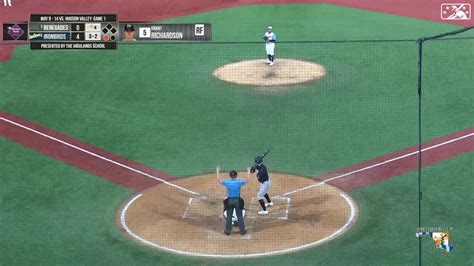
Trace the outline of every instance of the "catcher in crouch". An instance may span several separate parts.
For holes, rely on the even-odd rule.
[[[227,220],[227,210],[229,207],[229,200],[227,197],[223,202],[224,206],[223,213],[224,218]],[[238,224],[238,219],[236,211],[236,209],[233,210],[232,220],[232,224],[233,226],[237,226]],[[242,210],[242,217],[245,218],[246,210],[244,206],[244,201],[241,197],[240,200],[240,206]]]
[[[271,185],[271,181],[270,181],[266,166],[263,164],[263,160],[262,156],[257,156],[255,159],[255,164],[251,168],[250,172],[254,174],[257,170],[257,178],[260,183],[260,187],[259,191],[257,195],[257,199],[261,206],[261,210],[257,214],[263,215],[267,215],[268,213],[267,207],[273,206],[273,203],[270,198],[268,194],[268,190],[270,189]],[[266,198],[267,203],[264,202]]]

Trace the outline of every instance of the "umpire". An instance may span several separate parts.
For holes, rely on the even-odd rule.
[[[246,184],[249,180],[239,179],[237,177],[237,171],[233,170],[229,172],[230,178],[218,181],[227,188],[227,194],[228,206],[226,210],[227,214],[225,231],[223,232],[227,235],[230,235],[232,228],[232,218],[234,210],[235,209],[238,221],[237,221],[240,232],[241,235],[245,235],[247,232],[245,228],[244,219],[242,213],[243,206],[241,204],[242,200],[240,196],[240,191],[242,186]]]

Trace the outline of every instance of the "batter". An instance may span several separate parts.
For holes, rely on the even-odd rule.
[[[260,184],[260,188],[257,197],[262,209],[257,214],[263,215],[267,215],[268,211],[266,207],[272,207],[273,203],[270,198],[268,194],[271,184],[266,166],[263,164],[263,160],[262,156],[257,156],[255,159],[255,165],[251,168],[250,172],[254,174],[257,170],[257,178]],[[265,198],[268,201],[265,204]]]

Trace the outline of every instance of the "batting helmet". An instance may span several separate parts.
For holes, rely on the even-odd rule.
[[[257,156],[255,159],[255,163],[257,164],[261,164],[263,162],[263,158],[261,156]]]

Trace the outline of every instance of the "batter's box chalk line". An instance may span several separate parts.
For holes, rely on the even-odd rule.
[[[266,209],[270,211],[268,215],[257,215],[258,210],[260,210],[260,206],[256,198],[252,197],[251,201],[250,208],[246,207],[246,214],[245,219],[266,219],[287,220],[289,217],[289,212],[291,204],[291,197],[278,196],[273,198],[274,206]],[[188,201],[185,209],[182,215],[182,219],[199,219],[203,217],[202,211],[203,212],[210,209],[201,204],[206,204],[207,200],[200,198],[190,197]],[[223,219],[224,217],[222,213],[223,209],[223,205],[218,207],[218,212],[216,216]],[[224,198],[220,199],[224,201]]]
[[[252,219],[268,219],[287,220],[289,216],[289,212],[291,204],[291,197],[277,196],[272,198],[272,202],[274,202],[274,206],[270,207],[266,207],[270,214],[266,215],[260,215],[256,213],[261,209],[260,205],[258,201],[255,197],[252,197],[251,202],[252,206],[256,206],[256,211],[249,212],[249,215],[245,218]]]

